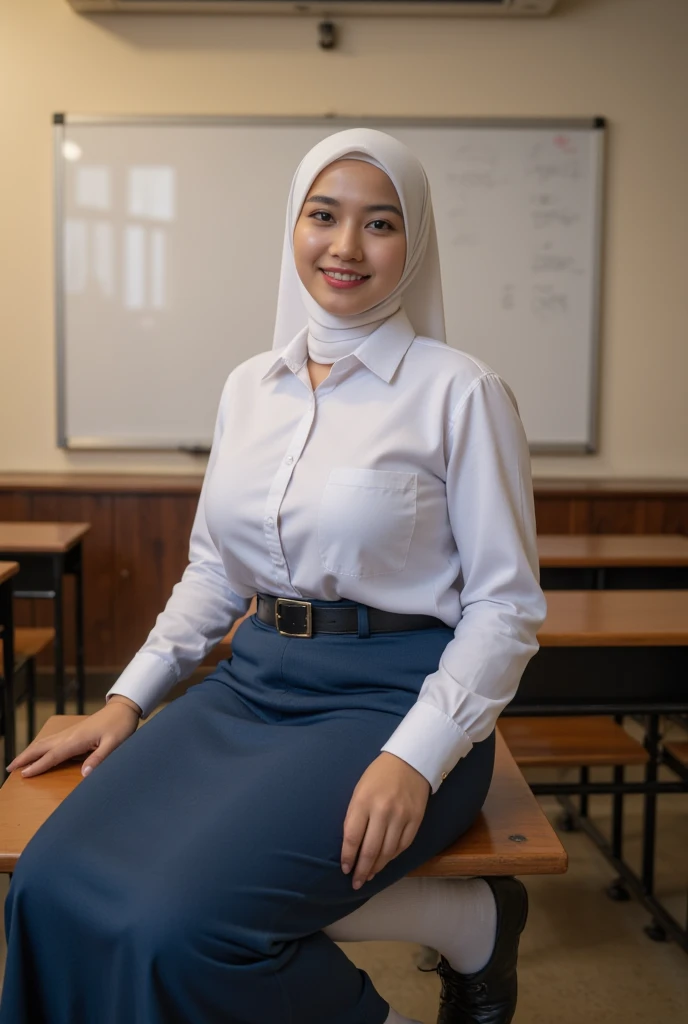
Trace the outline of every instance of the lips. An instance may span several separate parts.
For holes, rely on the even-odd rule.
[[[347,271],[343,271],[336,268],[318,268],[321,272],[328,286],[337,290],[349,290],[357,288],[369,280],[370,275],[358,276],[352,279],[343,280],[330,275],[337,274],[349,275],[351,272]]]

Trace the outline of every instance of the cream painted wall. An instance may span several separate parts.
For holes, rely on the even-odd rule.
[[[685,114],[688,91],[688,2],[684,0],[564,0],[556,17],[535,20],[365,19],[342,22],[342,48],[330,53],[317,49],[313,20],[185,16],[77,16],[64,0],[0,0],[0,471],[201,471],[202,464],[179,454],[65,453],[55,447],[51,118],[54,111],[77,113],[377,114],[410,115],[606,116],[610,120],[603,313],[601,449],[597,456],[533,459],[537,476],[688,477],[688,207],[685,196],[688,173],[688,137]]]

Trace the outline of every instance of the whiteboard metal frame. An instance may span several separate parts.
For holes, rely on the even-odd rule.
[[[66,390],[66,341],[64,292],[65,276],[63,234],[64,193],[65,183],[63,148],[66,125],[164,125],[189,127],[219,125],[302,126],[331,126],[341,129],[364,126],[417,128],[436,127],[533,129],[550,130],[595,130],[599,132],[596,154],[597,160],[593,217],[593,293],[591,307],[590,337],[592,343],[588,440],[583,444],[530,444],[531,455],[564,455],[597,454],[599,441],[601,276],[602,269],[604,181],[605,171],[605,134],[608,122],[604,117],[452,117],[342,116],[328,113],[310,116],[160,115],[77,114],[55,113],[53,117],[54,146],[55,337],[56,343],[57,447],[72,451],[176,451],[197,455],[209,453],[209,447],[141,438],[68,437],[67,430]]]

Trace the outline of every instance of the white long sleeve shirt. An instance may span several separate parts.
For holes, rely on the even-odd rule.
[[[191,536],[189,564],[147,640],[107,695],[124,694],[149,714],[178,680],[186,678],[247,608],[256,591],[296,599],[352,600],[392,612],[421,613],[438,617],[455,631],[436,669],[423,680],[417,701],[382,748],[405,760],[427,778],[434,793],[455,764],[492,731],[498,716],[514,695],[525,666],[538,649],[536,634],[545,617],[546,603],[540,587],[529,451],[513,395],[501,379],[481,361],[434,340],[417,336],[402,309],[366,339],[355,353],[336,362],[326,380],[313,391],[308,375],[306,330],[282,350],[263,352],[235,368],[222,392],[212,448]]]

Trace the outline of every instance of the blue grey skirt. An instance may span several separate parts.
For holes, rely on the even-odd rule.
[[[474,746],[431,799],[413,844],[358,891],[340,869],[344,817],[356,783],[414,702],[426,675],[435,670],[453,631],[440,629],[374,635],[285,638],[253,617],[237,630],[231,658],[148,721],[83,781],[41,828],[20,858],[4,908],[8,953],[0,1015],[2,1024],[383,1024],[389,1008],[370,981],[322,931],[452,843],[471,825],[485,800],[493,770],[494,737]]]

